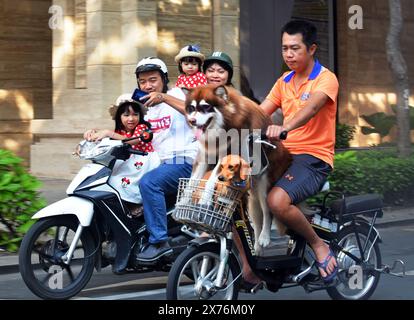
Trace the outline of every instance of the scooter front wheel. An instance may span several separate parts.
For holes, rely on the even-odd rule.
[[[19,252],[19,263],[21,276],[28,287],[33,293],[43,299],[67,299],[79,293],[86,285],[89,281],[92,275],[94,267],[94,253],[95,246],[94,241],[90,233],[86,230],[83,231],[72,257],[70,264],[66,264],[62,261],[62,257],[66,254],[71,244],[79,223],[75,216],[58,216],[41,219],[35,223],[24,237]]]
[[[237,300],[241,277],[237,278],[240,274],[240,267],[234,255],[230,255],[225,269],[223,279],[219,289],[214,285],[218,272],[220,260],[220,250],[218,245],[210,244],[199,246],[191,246],[181,253],[178,257],[169,273],[167,288],[167,300],[206,300],[210,299],[217,300]]]

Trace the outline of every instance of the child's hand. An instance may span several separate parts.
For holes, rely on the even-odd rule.
[[[99,141],[107,137],[110,137],[112,135],[112,131],[108,130],[99,130],[101,131],[96,131],[92,134],[91,139],[92,137],[92,141]]]
[[[88,130],[84,133],[83,138],[88,141],[92,141],[93,140],[92,138],[95,133],[96,135],[97,130],[96,132],[96,129],[91,129],[89,130]]]

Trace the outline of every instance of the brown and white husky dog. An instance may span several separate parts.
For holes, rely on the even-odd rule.
[[[186,104],[187,120],[193,128],[196,137],[201,145],[198,155],[193,167],[192,178],[201,179],[207,171],[213,168],[219,159],[228,154],[241,154],[245,145],[241,134],[246,131],[250,133],[255,129],[265,133],[268,126],[272,124],[270,117],[253,101],[243,96],[236,90],[230,87],[224,86],[207,85],[187,91]],[[280,142],[275,142],[276,148],[264,147],[269,163],[267,170],[262,175],[252,175],[252,185],[249,198],[249,213],[252,219],[255,236],[255,246],[256,254],[262,254],[262,249],[270,244],[270,233],[272,218],[267,205],[266,198],[271,187],[282,175],[286,171],[292,160],[290,153]],[[284,234],[285,226],[276,221],[279,233]],[[223,134],[230,131],[237,132],[240,136],[226,135],[223,142]],[[256,162],[262,159],[251,159]],[[234,150],[238,148],[238,153]]]

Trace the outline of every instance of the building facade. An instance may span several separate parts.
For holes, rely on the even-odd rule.
[[[352,146],[365,146],[379,142],[378,135],[361,135],[359,128],[366,124],[360,115],[378,112],[392,113],[390,106],[395,103],[395,89],[386,58],[385,41],[388,30],[388,0],[347,0],[343,1],[325,0],[222,0],[110,0],[0,0],[0,148],[8,148],[24,158],[32,173],[39,176],[71,178],[83,163],[70,155],[87,128],[111,128],[113,124],[106,109],[122,93],[132,92],[136,85],[134,72],[137,61],[142,57],[155,55],[167,62],[172,85],[179,72],[173,58],[183,46],[189,44],[200,44],[203,53],[207,55],[214,50],[224,51],[232,57],[235,68],[234,84],[245,94],[261,102],[284,69],[280,53],[280,27],[292,17],[308,19],[318,26],[320,41],[318,57],[323,64],[337,73],[340,87],[338,122],[357,126],[357,132]],[[404,29],[401,40],[404,56],[408,64],[410,78],[414,79],[413,61],[414,49],[413,25],[414,1],[403,0]],[[363,29],[349,27],[353,16],[350,7],[359,5],[363,13]]]

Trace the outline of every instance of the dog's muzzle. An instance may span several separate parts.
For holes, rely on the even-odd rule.
[[[190,124],[195,128],[195,136],[197,140],[199,140],[205,132],[211,123],[213,119],[213,117],[211,117],[202,125],[198,125],[197,123],[197,119],[195,118],[189,119]]]

